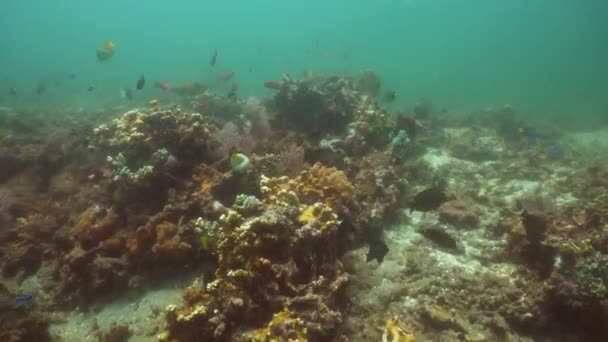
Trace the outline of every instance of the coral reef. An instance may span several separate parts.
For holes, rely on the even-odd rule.
[[[171,107],[154,100],[144,109],[108,108],[89,113],[81,111],[50,112],[1,109],[0,118],[0,341],[84,340],[88,338],[111,341],[159,339],[163,341],[395,341],[432,340],[457,341],[607,340],[608,288],[608,172],[595,150],[577,146],[566,132],[520,119],[512,106],[490,107],[469,116],[447,115],[424,101],[394,112],[377,103],[382,79],[369,70],[355,76],[309,75],[298,81],[286,75],[278,82],[266,82],[274,93],[268,100],[240,99],[234,86],[226,96],[193,81],[170,88]],[[107,314],[127,308],[144,312],[137,320]],[[32,293],[28,302],[15,305],[16,294]],[[96,321],[99,311],[113,318]],[[164,291],[163,301],[148,295]]]
[[[262,200],[251,196],[239,195],[234,205],[217,222],[199,221],[201,232],[214,241],[212,249],[218,256],[218,266],[213,281],[205,285],[196,302],[182,308],[174,308],[168,312],[168,330],[163,336],[163,340],[216,339],[239,339],[235,324],[257,328],[254,340],[264,341],[283,338],[308,336],[312,339],[333,336],[341,321],[340,304],[344,299],[342,295],[348,279],[338,259],[349,245],[343,239],[354,232],[354,210],[357,206],[353,196],[354,188],[343,173],[335,169],[316,164],[291,180],[287,177],[273,178],[262,177],[260,181]],[[311,246],[325,245],[323,250],[312,249]]]

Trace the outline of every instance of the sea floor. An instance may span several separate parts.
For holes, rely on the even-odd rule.
[[[608,298],[608,269],[605,243],[608,239],[608,171],[604,170],[608,154],[608,129],[583,132],[562,132],[551,138],[518,136],[509,143],[492,127],[445,124],[440,137],[429,134],[421,141],[430,145],[406,150],[423,152],[403,162],[396,162],[394,147],[367,155],[383,155],[376,160],[389,160],[385,171],[361,162],[357,177],[397,172],[398,167],[406,169],[410,178],[394,180],[410,197],[383,228],[382,239],[389,249],[383,260],[368,261],[370,248],[366,242],[351,248],[331,267],[349,274],[344,296],[323,293],[322,280],[313,279],[307,286],[319,286],[320,298],[345,298],[330,304],[341,322],[335,333],[350,341],[387,341],[398,336],[414,336],[417,341],[536,341],[546,336],[547,341],[592,341],[596,330],[603,334],[601,321],[608,313],[604,303]],[[55,174],[48,180],[47,207],[62,207],[62,200],[70,201],[72,216],[40,227],[62,227],[70,233],[56,236],[41,228],[38,232],[48,244],[66,249],[42,253],[59,259],[41,261],[35,271],[2,272],[0,295],[34,293],[34,300],[16,307],[22,315],[30,309],[48,314],[50,339],[57,341],[158,341],[170,331],[180,337],[183,331],[167,322],[168,312],[186,312],[177,319],[209,322],[202,301],[209,300],[201,271],[187,267],[188,257],[206,254],[208,240],[198,235],[207,220],[188,218],[190,212],[219,211],[217,222],[228,223],[230,215],[248,223],[233,230],[245,231],[261,218],[248,219],[245,202],[238,202],[230,212],[220,204],[196,197],[192,193],[208,195],[211,182],[230,178],[202,172],[203,181],[193,185],[169,174],[168,179],[188,190],[182,194],[169,191],[165,203],[154,210],[135,206],[122,213],[130,222],[111,223],[131,231],[103,233],[104,244],[78,231],[80,225],[95,231],[113,211],[100,205],[107,194],[100,190],[121,175],[77,165],[68,172]],[[14,176],[6,187],[20,190],[28,200],[18,205],[15,232],[1,237],[11,243],[1,255],[11,261],[13,251],[21,252],[17,265],[28,264],[30,259],[45,259],[24,246],[33,240],[30,229],[38,229],[27,212],[38,204],[30,170]],[[84,294],[107,291],[104,281],[121,283],[123,290],[87,299],[86,305],[74,307],[77,296],[58,305],[57,292],[70,296],[69,288],[79,292],[78,276],[91,281]],[[415,194],[422,194],[434,181],[442,179],[446,198],[433,208],[414,208]],[[257,335],[258,341],[272,341],[271,334],[297,335],[274,327],[276,312],[268,326],[235,325],[239,337]],[[89,280],[87,270],[62,268],[61,262],[87,262],[88,253],[101,253],[95,257],[105,262]],[[156,227],[154,248],[130,245],[147,224]],[[302,224],[316,219],[314,204],[297,206],[297,222]],[[157,279],[133,285],[127,272],[152,267],[156,275],[137,279]],[[244,305],[234,288],[229,287],[226,307]],[[146,258],[170,262],[167,273],[144,262]],[[386,192],[361,203],[392,203]],[[288,279],[295,263],[285,263],[279,275]],[[115,251],[107,241],[115,235],[124,245]],[[68,140],[51,151],[60,155],[70,148]],[[147,117],[135,111],[124,116],[134,122]],[[588,322],[573,321],[560,330],[572,316],[588,316]],[[196,250],[183,247],[187,237],[199,244]],[[12,298],[0,300],[0,307],[15,308]],[[114,273],[117,260],[133,262]],[[261,171],[270,162],[262,158],[254,161]],[[14,144],[21,154],[28,154],[27,144]],[[75,233],[84,250],[65,241],[72,241]],[[238,273],[226,265],[226,279]],[[233,261],[229,249],[220,262]],[[57,291],[57,278],[69,285]],[[252,265],[263,259],[252,252]],[[286,281],[290,292],[297,293],[296,286]],[[307,317],[317,317],[313,310],[305,309]],[[282,200],[265,206],[287,205]],[[152,111],[164,115],[182,112]],[[356,163],[336,162],[348,168]],[[212,204],[202,209],[191,204]],[[200,118],[200,114],[187,114],[187,118]],[[226,182],[235,189],[242,183]],[[350,136],[335,144],[338,149]],[[365,187],[354,180],[354,189]],[[530,220],[540,224],[530,229]],[[264,278],[253,284],[262,287]],[[283,310],[287,318],[295,313]],[[382,192],[392,184],[382,184]],[[90,177],[103,179],[96,184]],[[310,245],[321,251],[324,246]],[[290,326],[296,330],[298,320]],[[93,184],[85,190],[82,184]]]

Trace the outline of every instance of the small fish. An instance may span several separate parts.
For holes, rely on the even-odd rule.
[[[9,90],[9,94],[15,96],[17,95],[17,89],[15,87],[11,87]]]
[[[558,154],[560,152],[554,147],[549,147],[547,150],[548,153],[554,154]]]
[[[210,62],[210,66],[213,67],[216,65],[218,53],[217,50],[214,50],[212,54]]]
[[[521,128],[521,126],[518,130],[519,133],[521,134],[525,133],[525,132],[524,128]]]
[[[144,87],[145,83],[145,79],[144,75],[141,75],[136,84],[136,89],[138,90],[142,90]]]
[[[228,98],[232,99],[236,98],[238,89],[239,88],[239,84],[235,82],[233,83],[232,83],[231,87],[227,95]]]
[[[376,259],[379,264],[382,263],[385,256],[389,250],[388,246],[383,240],[379,240],[369,242],[369,249],[366,257],[366,261],[369,262]]]
[[[24,296],[16,298],[16,304],[20,304],[28,301],[32,299],[33,297],[33,295],[31,294],[29,294]]]
[[[209,249],[209,240],[207,235],[204,234],[199,237],[199,250],[204,251],[210,250]]]
[[[46,84],[43,82],[41,82],[36,88],[35,92],[38,96],[39,95],[43,94],[46,90]]]
[[[121,96],[123,99],[132,100],[133,98],[133,94],[131,89],[127,88],[123,88],[121,91]]]
[[[68,77],[70,78],[68,79],[72,79],[72,80],[76,78],[78,76],[74,73],[70,73]]]
[[[209,102],[209,99],[205,99],[205,100],[198,102],[194,101],[192,102],[193,108],[198,110],[202,110],[206,108]]]
[[[392,102],[396,99],[397,95],[397,92],[393,90],[389,90],[391,91],[387,91],[382,98],[382,101],[386,103],[388,103]]]
[[[170,91],[172,88],[170,84],[166,82],[162,82],[159,81],[155,82],[155,87],[156,87],[164,91]]]
[[[281,82],[276,81],[272,80],[269,80],[264,82],[264,86],[265,88],[279,90],[283,88],[283,83]]]
[[[226,81],[232,79],[234,77],[235,73],[234,71],[229,71],[219,76],[219,80],[224,81]]]
[[[92,85],[90,85],[87,89],[88,92],[90,92],[94,91],[95,87]]]

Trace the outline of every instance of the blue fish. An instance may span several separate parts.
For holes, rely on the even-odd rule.
[[[29,294],[24,296],[16,298],[16,304],[20,304],[28,301],[32,299],[33,297],[33,295],[31,294]]]
[[[559,152],[556,148],[552,147],[549,147],[547,150],[548,153],[554,154],[558,154]]]

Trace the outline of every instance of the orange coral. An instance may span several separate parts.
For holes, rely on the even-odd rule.
[[[297,190],[304,195],[306,199],[315,201],[322,200],[331,200],[329,201],[339,200],[342,202],[352,199],[354,194],[354,187],[343,172],[333,167],[326,167],[318,162],[307,170],[302,171],[294,181],[298,183]]]
[[[127,240],[126,246],[129,253],[133,255],[142,253],[147,250],[151,248],[154,243],[154,232],[150,229],[144,226],[140,226],[136,231],[134,235]]]
[[[118,225],[119,221],[119,215],[112,211],[107,211],[104,216],[98,219],[99,209],[95,207],[90,207],[82,214],[78,222],[74,228],[74,232],[78,240],[86,247],[91,247],[105,239],[111,237]]]
[[[215,169],[210,167],[205,164],[201,164],[195,168],[193,177],[194,181],[200,184],[200,191],[204,193],[209,193],[216,187],[221,184],[222,180],[222,174]]]
[[[156,240],[161,243],[166,241],[167,240],[172,238],[177,232],[177,226],[170,222],[164,221],[162,222],[156,226]]]

